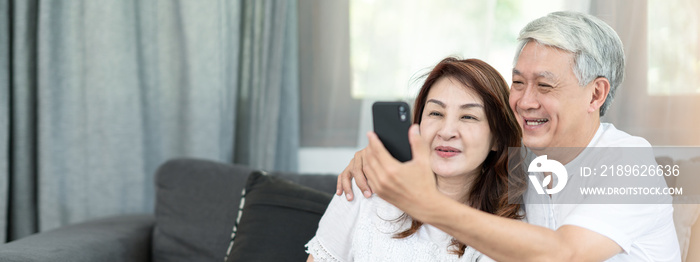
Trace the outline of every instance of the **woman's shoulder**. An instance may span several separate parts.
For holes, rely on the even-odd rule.
[[[376,201],[376,194],[369,198],[365,198],[353,178],[352,183],[352,192],[355,197],[351,200],[347,200],[345,194],[338,195],[334,195],[323,217],[333,217],[330,219],[325,219],[329,221],[345,221],[348,223],[353,223],[363,214],[375,209],[373,207]]]

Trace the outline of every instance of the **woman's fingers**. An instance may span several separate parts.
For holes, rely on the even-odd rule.
[[[422,138],[420,134],[419,127],[417,124],[413,124],[409,130],[409,140],[411,148],[412,154],[413,159],[417,159],[422,160],[427,158],[430,154],[430,145]]]
[[[364,161],[364,172],[374,193],[383,194],[392,194],[391,192],[396,191],[396,183],[389,181],[395,181],[402,166],[402,164],[392,156],[386,149],[375,133],[369,131],[368,135],[369,145],[365,154]]]
[[[378,137],[375,132],[368,132],[367,136],[369,141],[369,145],[368,148],[371,149],[372,155],[378,160],[380,164],[384,165],[398,163],[398,162],[386,149],[381,141]]]

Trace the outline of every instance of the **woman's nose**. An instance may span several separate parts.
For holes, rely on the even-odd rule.
[[[457,130],[457,125],[456,121],[445,120],[442,125],[438,131],[437,135],[442,139],[447,140],[449,140],[456,137],[458,133]]]

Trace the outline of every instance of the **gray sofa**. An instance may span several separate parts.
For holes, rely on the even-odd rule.
[[[319,219],[335,190],[336,176],[283,173],[262,174],[245,166],[194,159],[177,159],[165,162],[155,174],[156,196],[155,214],[122,215],[71,225],[26,237],[0,246],[0,261],[131,261],[225,261],[228,255],[228,261],[293,261],[305,257],[302,244],[313,236]],[[245,198],[241,201],[243,188],[247,190]]]

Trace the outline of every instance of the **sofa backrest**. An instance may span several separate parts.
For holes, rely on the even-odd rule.
[[[231,233],[239,208],[241,193],[246,184],[247,178],[254,170],[246,166],[229,164],[199,159],[174,159],[163,164],[158,170],[155,177],[156,191],[156,202],[155,209],[156,223],[153,234],[153,261],[223,261],[230,241]],[[269,175],[279,176],[290,181],[330,193],[335,193],[336,176],[273,172]]]

